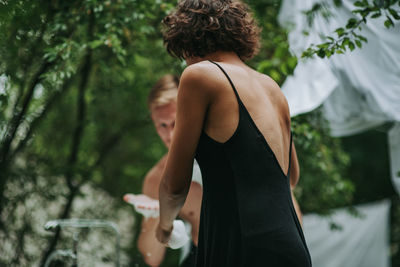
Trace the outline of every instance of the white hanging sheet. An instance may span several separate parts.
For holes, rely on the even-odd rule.
[[[363,43],[363,48],[340,55],[335,54],[330,58],[321,59],[317,57],[310,59],[300,59],[293,76],[289,76],[281,88],[286,96],[293,116],[310,111],[322,105],[323,116],[328,120],[332,136],[344,136],[356,134],[373,128],[386,122],[400,122],[400,21],[394,21],[395,27],[388,29],[384,26],[385,16],[375,19],[369,18],[367,24],[363,24],[360,34],[368,38],[368,43]],[[289,29],[289,42],[291,50],[299,59],[302,52],[312,44],[319,44],[324,41],[321,36],[336,36],[335,29],[345,26],[349,18],[354,16],[351,11],[356,9],[352,0],[343,0],[341,8],[330,8],[331,16],[327,19],[320,15],[315,16],[312,26],[308,25],[307,19],[304,11],[310,10],[315,3],[327,3],[332,5],[332,0],[283,0],[279,18],[281,24]],[[400,167],[400,134],[398,128],[393,128],[392,132],[388,133],[393,185],[400,195],[400,183],[396,172]],[[400,11],[400,7],[396,6],[395,10]]]
[[[341,226],[343,230],[331,230],[329,218],[313,214],[303,216],[304,233],[311,256],[314,267],[390,267],[389,232],[389,220],[390,200],[383,200],[383,201],[356,206],[356,209],[361,213],[362,217],[355,217],[349,213],[346,209],[337,209],[332,216],[334,222]]]
[[[343,136],[361,132],[387,121],[400,121],[400,21],[395,21],[396,27],[388,29],[384,26],[385,17],[375,19],[369,19],[367,24],[362,26],[361,34],[368,39],[368,44],[363,43],[363,48],[340,55],[335,55],[328,59],[301,59],[293,75],[286,80],[282,87],[283,91],[287,96],[292,116],[302,113],[307,112],[323,104],[324,115],[330,123],[330,127],[334,136]],[[329,0],[284,0],[282,6],[279,17],[280,23],[290,30],[289,38],[290,48],[299,59],[301,54],[311,43],[318,44],[324,41],[320,37],[326,35],[335,36],[334,32],[336,28],[345,26],[347,21],[352,15],[351,10],[355,10],[354,1],[344,0],[342,8],[330,8],[331,16],[327,19],[318,14],[315,18],[313,24],[309,27],[304,11],[311,9],[314,4],[320,2],[333,3]],[[308,32],[308,35],[304,35],[304,31]]]

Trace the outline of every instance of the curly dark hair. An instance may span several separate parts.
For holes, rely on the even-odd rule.
[[[163,19],[164,31],[163,30],[164,43],[168,52],[173,56],[183,59],[190,57],[203,57],[211,53],[218,51],[233,51],[243,60],[249,59],[256,55],[259,49],[260,44],[260,29],[257,25],[247,5],[239,1],[231,0],[181,0],[175,10]]]

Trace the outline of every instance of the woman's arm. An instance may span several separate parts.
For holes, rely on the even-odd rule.
[[[292,143],[292,153],[291,160],[290,179],[291,195],[293,204],[298,218],[300,223],[302,224],[302,213],[299,205],[294,195],[293,191],[299,180],[300,173],[300,169],[299,165],[296,151],[294,143]]]
[[[291,159],[290,178],[290,184],[291,188],[294,188],[297,184],[299,180],[300,173],[300,169],[299,165],[296,151],[295,147],[294,142],[292,142],[291,147],[292,150],[291,157],[290,161]]]
[[[167,163],[159,189],[160,211],[160,219],[159,226],[157,230],[157,237],[161,243],[167,243],[172,229],[173,221],[177,216],[185,201],[190,187],[194,156],[203,126],[210,99],[209,94],[209,90],[212,85],[209,75],[210,71],[205,63],[200,63],[187,67],[182,75],[178,91],[177,113],[173,139],[169,153]]]

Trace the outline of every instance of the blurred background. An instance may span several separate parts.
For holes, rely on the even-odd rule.
[[[0,266],[43,266],[48,256],[56,249],[72,246],[73,234],[68,231],[45,231],[44,226],[48,220],[73,218],[102,219],[114,222],[121,233],[121,266],[145,266],[136,245],[141,218],[122,198],[125,193],[140,193],[145,173],[167,152],[152,124],[146,104],[148,92],[158,78],[167,73],[180,74],[185,67],[184,63],[169,56],[163,46],[160,21],[176,5],[176,1],[146,0],[50,0],[0,0]],[[304,225],[312,256],[323,266],[345,266],[326,257],[328,250],[335,259],[340,245],[357,238],[367,246],[358,257],[370,254],[368,244],[380,243],[379,251],[375,250],[383,263],[374,267],[400,266],[400,201],[396,192],[400,171],[400,79],[400,51],[399,1],[247,0],[262,28],[262,46],[258,55],[247,63],[252,67],[270,76],[280,84],[288,99],[292,115],[292,126],[301,169],[300,181],[295,193],[304,215]],[[80,248],[83,266],[113,266],[115,237],[109,230],[87,230],[81,236]],[[368,217],[369,208],[384,205],[382,214],[357,237],[348,233],[323,252],[312,249],[323,246],[336,233],[345,233],[347,223],[356,222],[353,234]],[[162,266],[177,266],[179,251],[169,250]],[[319,221],[328,227],[317,231],[313,224]],[[367,239],[369,233],[375,233],[379,227],[383,234]],[[355,262],[347,267],[367,266]],[[331,265],[323,264],[324,257]],[[349,247],[348,253],[355,254]]]

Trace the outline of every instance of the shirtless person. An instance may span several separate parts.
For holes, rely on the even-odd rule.
[[[179,78],[171,75],[164,75],[156,84],[151,91],[148,98],[148,104],[155,127],[158,134],[168,149],[171,144],[175,122],[177,93]],[[151,266],[158,266],[162,263],[167,248],[157,240],[155,232],[159,219],[158,218],[144,218],[142,222],[140,235],[138,241],[138,247],[146,263]],[[193,177],[187,199],[179,215],[179,217],[191,224],[191,235],[194,246],[197,246],[202,192],[201,181],[195,182]],[[162,174],[166,164],[167,155],[164,155],[159,161],[147,174],[144,181],[142,190],[144,194],[153,199],[158,199],[158,190]],[[195,248],[192,244],[192,250],[181,266],[194,266]],[[199,170],[195,166],[195,172]]]

